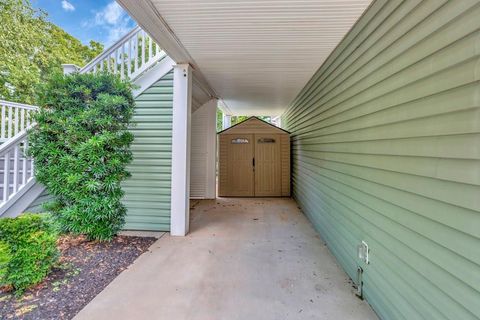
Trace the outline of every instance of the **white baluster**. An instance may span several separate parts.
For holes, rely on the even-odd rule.
[[[148,37],[149,47],[148,61],[150,62],[152,58],[153,54],[153,49],[152,38],[150,37]]]
[[[22,108],[21,110],[20,121],[20,129],[22,132],[25,128],[25,112],[29,113],[27,112],[29,111]]]
[[[12,108],[10,105],[8,108],[8,136],[6,137],[11,138],[12,136],[12,119],[13,115]]]
[[[31,163],[30,168],[31,166],[30,170],[29,179],[31,179],[34,175],[34,159],[32,158],[30,158],[30,165]]]
[[[129,79],[131,74],[131,69],[132,55],[131,57],[132,49],[132,39],[129,39],[127,43],[128,45],[128,53],[126,57],[127,65],[127,75]]]
[[[137,32],[134,38],[134,58],[134,72],[136,72],[139,68],[138,62],[139,48],[138,44],[139,40],[138,35],[140,34],[138,33]]]
[[[125,50],[125,45],[124,43],[121,47],[121,55],[120,59],[121,63],[121,79],[124,79],[125,75],[125,54],[126,48]]]
[[[2,105],[1,124],[1,138],[4,139],[5,139],[5,132],[6,134],[5,126],[6,106],[4,105]]]
[[[9,181],[10,163],[10,159],[9,152],[6,152],[4,158],[4,168],[3,191],[3,202],[5,202],[8,200],[10,192],[9,189]]]
[[[114,55],[113,68],[114,66],[114,74],[117,74],[118,70],[117,62],[118,60],[118,51],[120,50],[115,50]]]
[[[16,135],[19,131],[19,108],[15,108],[15,112],[14,125],[14,135]]]
[[[141,62],[142,68],[145,64],[145,50],[146,52],[145,43],[146,45],[145,38],[145,33],[146,35],[145,31],[142,30],[141,32],[142,34],[142,49],[141,54],[142,54],[141,58]]]
[[[16,193],[18,190],[18,184],[19,164],[19,146],[18,144],[14,146],[14,151],[13,149],[14,154],[14,158],[13,177],[13,193]]]
[[[29,128],[31,124],[31,120],[32,112],[28,112],[27,115],[26,123],[26,127]]]
[[[24,149],[23,147],[22,165],[22,185],[25,185],[27,181],[27,163],[28,159],[26,154],[27,152],[27,142],[25,139],[23,142]]]

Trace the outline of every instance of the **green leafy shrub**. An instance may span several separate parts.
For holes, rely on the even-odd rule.
[[[7,282],[6,278],[8,274],[8,267],[9,263],[11,260],[11,256],[10,246],[4,241],[0,241],[0,285]]]
[[[0,219],[0,285],[11,285],[19,294],[27,288],[42,281],[56,262],[58,258],[58,250],[56,246],[57,238],[57,234],[48,221],[42,216],[38,214],[25,214],[15,218],[6,218]]]
[[[124,194],[119,183],[129,176],[125,166],[133,159],[130,147],[133,137],[128,129],[133,112],[134,102],[130,84],[113,75],[103,73],[91,74],[56,75],[44,86],[40,112],[36,116],[37,125],[30,133],[30,153],[35,159],[35,176],[57,199],[49,207],[63,231],[79,234],[84,234],[91,239],[102,240],[109,240],[120,230],[124,223],[126,210],[120,201]]]

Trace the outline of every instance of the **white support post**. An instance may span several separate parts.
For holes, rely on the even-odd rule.
[[[218,103],[218,99],[213,99],[208,102],[207,106],[209,117],[207,139],[207,152],[206,183],[206,192],[205,197],[208,199],[216,199],[216,152],[217,138],[216,129],[217,114],[216,114]]]
[[[174,66],[173,111],[172,138],[172,172],[171,195],[171,224],[170,231],[172,236],[185,236],[189,230],[189,200],[190,178],[190,144],[191,110],[191,100],[192,86],[191,67],[187,64],[179,64]]]

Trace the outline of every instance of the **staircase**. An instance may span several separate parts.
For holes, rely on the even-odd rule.
[[[101,71],[105,71],[117,74],[123,79],[127,79],[133,82],[144,74],[145,72],[161,62],[167,57],[166,53],[154,41],[146,32],[139,27],[136,27],[119,40],[113,45],[78,71],[84,73]]]
[[[0,100],[1,115],[0,132],[0,217],[14,217],[25,211],[45,190],[43,186],[35,182],[34,173],[34,161],[25,155],[28,148],[27,130],[33,125],[32,116],[39,107]],[[110,72],[130,81],[135,85],[134,93],[135,97],[158,80],[159,76],[171,70],[173,62],[154,40],[140,27],[136,27],[128,33],[113,45],[82,68],[76,70],[81,73],[100,72]]]
[[[32,117],[33,113],[37,111],[39,107],[0,100],[1,115],[0,126],[0,216],[14,216],[24,211],[33,200],[40,195],[44,188],[38,185],[34,188],[35,184],[33,159],[26,156],[26,152],[28,148],[27,131],[33,124]]]

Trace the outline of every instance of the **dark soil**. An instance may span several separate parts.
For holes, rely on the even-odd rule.
[[[60,239],[58,244],[61,254],[59,266],[55,268],[43,282],[35,287],[26,291],[21,298],[15,298],[11,292],[0,291],[0,319],[37,319],[41,320],[56,319],[71,319],[116,277],[133,263],[136,258],[148,249],[156,238],[119,236],[110,242],[96,242],[88,241],[82,237],[74,237],[68,236]]]

